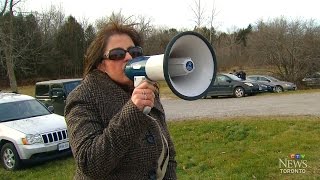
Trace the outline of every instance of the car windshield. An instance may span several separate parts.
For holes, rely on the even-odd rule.
[[[320,72],[318,72],[313,74],[309,76],[306,77],[313,78],[320,78]]]
[[[38,101],[34,99],[31,100],[19,101],[4,103],[0,104],[0,122],[10,121],[13,120],[22,119],[39,116],[50,114],[51,112],[46,108]]]
[[[235,75],[231,74],[227,74],[227,76],[231,78],[232,80],[241,81],[243,80]]]
[[[273,77],[269,76],[267,76],[268,79],[274,82],[281,81]]]

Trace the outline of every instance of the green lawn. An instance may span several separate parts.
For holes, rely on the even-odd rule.
[[[304,116],[299,117],[260,117],[221,119],[208,119],[185,121],[171,121],[168,123],[171,134],[176,147],[178,166],[177,171],[178,175],[178,179],[197,179],[201,180],[222,179],[320,179],[320,117]],[[0,169],[0,179],[72,179],[75,167],[73,157],[48,162],[37,166],[32,166],[16,172],[10,172]],[[292,167],[294,163],[301,163],[303,160],[308,167],[302,167],[296,169],[302,169],[306,172],[302,174],[286,174],[279,172],[284,168],[279,159],[283,161],[290,160],[289,155],[298,153],[305,155],[304,159],[288,161]],[[286,168],[294,170],[295,168]]]

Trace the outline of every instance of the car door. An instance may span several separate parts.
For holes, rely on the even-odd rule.
[[[54,113],[58,114],[63,116],[64,114],[65,100],[65,96],[58,96],[54,98],[51,98],[52,104],[54,108]],[[63,89],[63,84],[59,83],[55,84],[51,84],[51,90],[56,89]]]
[[[217,85],[216,83],[215,88],[217,92],[218,93],[220,94],[218,95],[229,95],[233,93],[232,80],[228,77],[224,75],[220,75],[216,77],[217,81]]]
[[[35,91],[35,97],[46,106],[48,106],[46,107],[52,106],[52,102],[50,97],[49,96],[50,85],[48,84],[36,84]]]
[[[316,73],[315,75],[314,73],[313,80],[315,86],[320,86],[320,73]]]

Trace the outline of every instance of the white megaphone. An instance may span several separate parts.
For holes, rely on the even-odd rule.
[[[177,96],[185,100],[195,100],[203,97],[207,92],[209,90],[215,79],[217,66],[216,57],[213,49],[209,42],[204,37],[198,33],[190,31],[186,31],[177,35],[171,40],[167,46],[164,54],[149,56],[143,56],[132,59],[126,64],[125,73],[128,78],[134,81],[135,87],[139,85],[142,80],[146,79],[150,81],[156,81],[165,80],[172,92]],[[147,106],[144,110],[145,115],[149,113],[151,108]]]

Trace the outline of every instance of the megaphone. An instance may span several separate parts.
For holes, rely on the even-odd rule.
[[[178,34],[170,41],[165,50],[164,54],[138,57],[127,62],[125,69],[125,73],[128,78],[134,81],[135,87],[144,79],[152,81],[158,81],[165,80],[168,86],[175,95],[184,100],[195,100],[203,97],[208,91],[215,80],[217,65],[215,53],[211,45],[201,34],[191,31],[187,31]]]

